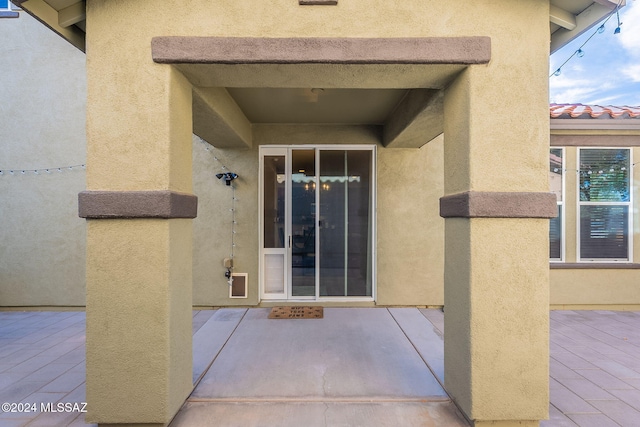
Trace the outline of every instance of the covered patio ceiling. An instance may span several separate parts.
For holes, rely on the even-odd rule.
[[[357,38],[270,38],[204,37],[155,37],[152,42],[152,56],[155,63],[170,64],[180,71],[193,85],[193,132],[218,147],[245,148],[270,142],[262,137],[266,133],[274,135],[286,125],[288,134],[294,129],[298,130],[294,137],[306,141],[314,126],[323,126],[321,133],[336,144],[345,138],[328,136],[351,132],[368,135],[367,141],[380,142],[387,147],[410,148],[420,147],[443,132],[443,90],[467,65],[488,63],[491,56],[491,40],[487,37],[386,38],[367,39]]]
[[[443,132],[443,89],[469,64],[489,62],[491,41],[476,39],[463,46],[457,41],[447,45],[434,45],[435,39],[419,39],[420,49],[414,49],[405,38],[406,45],[395,45],[392,39],[376,39],[376,45],[367,45],[366,39],[270,39],[269,45],[261,45],[258,39],[231,39],[232,46],[225,46],[226,38],[208,37],[208,46],[200,46],[201,40],[172,37],[155,38],[152,46],[154,62],[170,64],[183,73],[193,85],[193,132],[217,147],[232,148],[247,148],[264,141],[257,137],[283,126],[305,126],[304,132],[313,133],[313,126],[359,132],[364,132],[387,147],[420,147]],[[597,24],[618,6],[619,0],[550,0],[550,51],[554,51]],[[85,36],[85,1],[71,0],[11,0],[83,51]],[[245,58],[226,57],[221,53],[238,50],[248,52]],[[345,45],[345,40],[360,40],[363,44]],[[431,57],[420,58],[425,48],[431,53]],[[363,58],[353,58],[354,52],[363,52]],[[200,57],[203,51],[212,57]],[[311,51],[315,57],[306,57]]]

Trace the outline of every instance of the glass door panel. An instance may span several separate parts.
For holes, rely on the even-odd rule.
[[[346,267],[346,243],[345,239],[347,222],[345,199],[348,195],[346,184],[345,154],[343,150],[323,150],[320,154],[320,280],[320,296],[345,296],[345,287],[347,283],[345,279]]]
[[[286,298],[286,254],[285,237],[287,235],[286,226],[286,157],[282,153],[275,155],[264,155],[263,160],[263,258],[263,282],[264,298]]]
[[[357,296],[368,297],[372,296],[372,187],[371,178],[372,152],[368,150],[320,150],[320,219],[319,224],[320,296]]]
[[[348,222],[347,239],[348,243],[347,262],[347,272],[348,284],[346,296],[372,296],[372,266],[373,226],[372,197],[373,190],[372,181],[372,151],[353,150],[347,151],[348,201]]]
[[[264,248],[285,248],[285,199],[286,195],[285,188],[286,183],[285,160],[285,156],[264,156],[264,186],[263,190],[264,198]]]
[[[315,150],[301,149],[292,149],[291,154],[291,259],[291,297],[316,297],[316,193]]]

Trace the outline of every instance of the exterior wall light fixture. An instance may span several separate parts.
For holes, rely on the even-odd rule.
[[[225,173],[219,173],[215,176],[219,179],[224,179],[225,182],[227,186],[231,186],[231,181],[239,177],[236,173],[228,172]]]

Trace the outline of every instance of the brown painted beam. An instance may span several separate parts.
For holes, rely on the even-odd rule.
[[[78,194],[79,217],[90,219],[118,219],[141,218],[159,218],[163,219],[180,218],[195,218],[197,214],[197,197],[193,195],[166,190],[158,191],[85,191]]]
[[[471,191],[445,196],[440,199],[440,216],[444,218],[553,218],[557,216],[557,204],[556,197],[553,193],[535,192],[490,192]]]
[[[489,37],[437,37],[415,38],[266,38],[169,36],[152,38],[152,59],[157,63],[174,64],[188,63],[197,64],[247,64],[272,63],[291,64],[314,63],[355,64],[481,64],[489,62],[491,55],[491,42]]]

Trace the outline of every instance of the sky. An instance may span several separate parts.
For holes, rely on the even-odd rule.
[[[573,103],[622,106],[640,106],[640,0],[627,0],[627,5],[620,9],[621,33],[613,34],[618,22],[615,13],[605,25],[605,31],[592,37],[582,49],[584,56],[575,56],[561,68],[561,72],[559,76],[552,75],[596,30],[599,25],[591,29],[563,48],[554,53],[550,58],[550,103]]]

